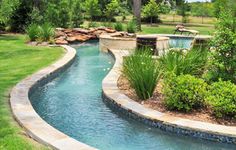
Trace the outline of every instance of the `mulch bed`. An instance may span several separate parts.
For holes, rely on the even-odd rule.
[[[118,80],[118,86],[121,91],[130,98],[143,105],[144,106],[158,111],[167,114],[177,117],[199,121],[211,123],[216,124],[231,126],[236,126],[236,119],[231,119],[227,118],[219,119],[212,115],[213,114],[211,108],[206,106],[206,107],[186,113],[187,112],[172,111],[168,110],[165,105],[164,102],[164,97],[161,91],[162,87],[160,82],[157,86],[152,97],[144,101],[140,100],[136,94],[134,89],[130,86],[129,81],[122,75],[121,75]]]

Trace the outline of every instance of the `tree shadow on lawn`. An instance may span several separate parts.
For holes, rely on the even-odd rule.
[[[15,40],[19,40],[20,38],[18,36],[14,35],[12,35],[0,34],[0,40],[6,40],[4,41]]]

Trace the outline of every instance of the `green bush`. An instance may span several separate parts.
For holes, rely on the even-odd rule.
[[[210,70],[214,70],[213,77],[213,79],[218,79],[220,78],[225,81],[229,80],[233,82],[234,83],[236,83],[236,51],[235,53],[236,47],[236,29],[235,16],[232,15],[232,12],[227,9],[227,10],[221,12],[220,17],[217,22],[215,35],[213,36],[211,44],[213,50],[211,51],[213,55],[212,68],[208,69]]]
[[[99,24],[95,22],[89,22],[88,25],[89,28],[95,28],[99,26]]]
[[[163,70],[167,73],[167,72],[171,72],[177,75],[184,74],[188,74],[198,76],[202,75],[205,69],[205,67],[207,60],[207,54],[208,54],[207,50],[201,49],[193,49],[185,52],[184,50],[175,49],[171,49],[159,59],[161,65]]]
[[[188,112],[192,110],[192,109],[196,109],[204,105],[204,97],[206,93],[207,88],[207,84],[203,80],[190,75],[183,75],[177,76],[172,74],[167,78],[165,78],[164,83],[164,88],[165,104],[169,110],[176,110]]]
[[[220,117],[236,117],[236,85],[232,83],[229,81],[221,81],[221,80],[218,82],[216,82],[212,84],[209,88],[208,93],[206,97],[207,102],[211,105],[214,112],[215,116]]]
[[[152,96],[160,76],[160,69],[159,69],[157,60],[153,59],[149,52],[145,51],[141,51],[133,54],[134,55],[129,56],[124,59],[123,68],[123,72],[129,81],[132,87],[134,88],[137,95],[140,99],[144,100],[149,98]]]
[[[38,25],[34,24],[32,24],[29,26],[28,27],[26,31],[27,34],[31,42],[32,41],[36,41],[38,38],[40,33],[40,29]]]
[[[40,40],[45,41],[50,41],[50,39],[52,39],[54,37],[55,33],[54,28],[48,23],[44,23],[43,25],[39,27],[40,29],[40,35],[39,36]]]
[[[134,20],[130,21],[127,25],[127,32],[130,33],[135,33],[136,32],[136,28],[137,28],[136,24]]]
[[[112,22],[102,22],[102,26],[110,28],[114,28],[112,27],[114,26]]]
[[[124,29],[123,24],[119,22],[114,25],[114,29],[117,31],[123,31]]]

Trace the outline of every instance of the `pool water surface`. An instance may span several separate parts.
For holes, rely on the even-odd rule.
[[[117,113],[108,108],[104,103],[102,99],[102,81],[114,64],[114,59],[110,54],[101,52],[99,50],[99,46],[98,42],[88,42],[75,47],[77,50],[77,58],[71,67],[57,78],[40,88],[32,94],[30,98],[33,106],[37,113],[47,122],[54,127],[66,134],[82,142],[102,150],[225,150],[236,149],[233,145],[225,144],[181,136],[156,129],[135,121]]]

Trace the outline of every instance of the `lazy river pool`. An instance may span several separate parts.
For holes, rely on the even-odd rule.
[[[36,111],[44,120],[57,129],[77,140],[102,150],[183,150],[225,150],[236,149],[233,145],[225,144],[176,135],[177,134],[168,133],[155,128],[153,128],[126,117],[108,108],[104,103],[102,99],[102,92],[101,85],[102,81],[114,64],[114,59],[110,54],[100,52],[98,42],[88,42],[76,47],[77,51],[77,58],[71,67],[57,78],[40,88],[32,94],[30,98],[33,106]]]

